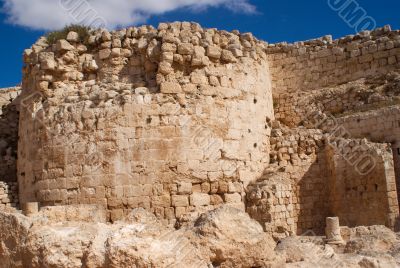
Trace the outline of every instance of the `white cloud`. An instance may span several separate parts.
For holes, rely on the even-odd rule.
[[[252,13],[256,12],[256,7],[249,3],[249,0],[3,0],[4,4],[3,9],[7,16],[10,23],[35,29],[52,30],[61,28],[67,24],[76,23],[82,23],[94,26],[105,26],[108,28],[112,28],[143,23],[151,16],[182,8],[186,8],[194,11],[203,10],[210,7],[224,7],[234,12]]]

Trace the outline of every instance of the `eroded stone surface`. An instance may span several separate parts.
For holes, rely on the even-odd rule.
[[[212,263],[229,267],[235,267],[242,262],[242,267],[246,267],[262,265],[272,265],[273,261],[280,262],[274,252],[275,243],[263,231],[260,225],[244,213],[237,209],[226,207],[204,214],[194,223],[189,227],[178,230],[166,227],[152,214],[142,209],[133,210],[124,220],[111,224],[99,223],[88,218],[83,221],[81,216],[74,213],[74,207],[59,207],[59,212],[68,211],[69,219],[60,221],[50,217],[44,213],[31,218],[16,214],[0,213],[2,219],[1,232],[2,249],[0,253],[0,267],[55,267],[131,267],[135,265],[139,267],[208,267]],[[5,234],[7,227],[10,231]]]

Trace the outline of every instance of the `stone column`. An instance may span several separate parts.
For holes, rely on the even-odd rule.
[[[26,202],[28,203],[24,203],[22,208],[24,215],[28,216],[28,217],[34,214],[38,213],[39,209],[39,203],[37,202]]]
[[[326,226],[325,230],[326,236],[326,243],[331,244],[343,244],[344,242],[341,236],[340,230],[339,219],[338,217],[327,217],[326,220]]]

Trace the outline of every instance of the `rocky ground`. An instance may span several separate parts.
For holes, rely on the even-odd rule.
[[[107,223],[105,213],[94,206],[82,206],[80,207],[56,207],[42,209],[37,215],[26,217],[19,213],[0,212],[0,267],[89,267],[244,267],[400,267],[400,236],[382,226],[343,228],[342,232],[346,243],[340,246],[326,245],[321,237],[310,233],[297,237],[290,237],[275,241],[265,232],[259,224],[242,211],[226,206],[205,213],[184,223],[177,228],[162,225],[153,215],[141,209],[136,209],[122,221],[113,224]]]

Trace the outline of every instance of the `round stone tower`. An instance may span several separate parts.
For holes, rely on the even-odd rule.
[[[41,39],[26,52],[19,128],[18,169],[21,202],[37,201],[44,205],[69,204],[100,204],[109,210],[112,220],[118,219],[131,208],[142,207],[152,211],[160,218],[171,221],[190,211],[210,209],[225,202],[244,208],[244,189],[249,182],[257,178],[268,165],[270,122],[273,117],[273,109],[269,70],[265,52],[265,44],[251,35],[202,28],[196,23],[177,22],[161,25],[156,29],[151,26],[134,27],[114,32],[95,30],[85,41],[72,31],[65,40],[60,40],[49,46],[45,39]]]

